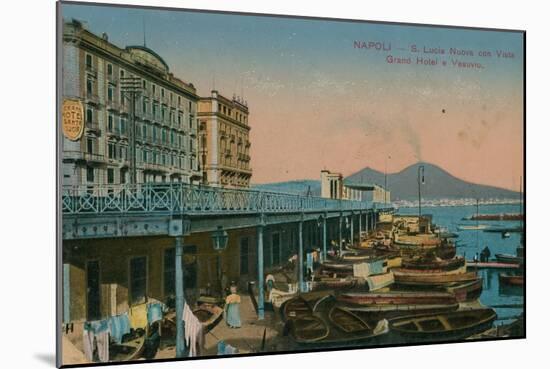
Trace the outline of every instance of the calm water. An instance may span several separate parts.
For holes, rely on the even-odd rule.
[[[482,230],[471,230],[465,231],[456,229],[458,225],[470,224],[475,225],[477,221],[466,221],[461,219],[476,214],[476,206],[462,206],[442,207],[427,207],[422,209],[423,214],[432,214],[434,223],[447,228],[451,232],[457,233],[459,237],[455,239],[457,246],[457,254],[466,256],[469,261],[487,245],[491,251],[491,259],[495,253],[506,253],[515,255],[516,249],[520,242],[520,233],[511,233],[510,237],[503,239],[500,233],[483,232]],[[523,305],[523,289],[515,287],[499,288],[499,281],[498,276],[501,270],[479,270],[479,275],[483,277],[483,289],[480,300],[484,305],[493,307],[499,316],[496,324],[505,323],[523,312],[523,307],[501,307],[505,305]],[[479,205],[479,214],[519,213],[519,205]],[[493,227],[507,227],[512,228],[520,225],[520,222],[508,221],[480,221],[479,224],[484,224]],[[398,214],[418,214],[418,208],[400,208]]]

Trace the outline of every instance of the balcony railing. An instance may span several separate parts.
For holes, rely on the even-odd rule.
[[[79,151],[63,151],[62,157],[65,161],[66,159],[71,160],[80,160],[85,161],[91,163],[104,163],[106,160],[104,155],[95,153],[91,153]]]
[[[62,210],[64,214],[106,214],[129,213],[170,213],[177,214],[252,213],[321,212],[355,211],[371,209],[377,205],[370,202],[328,199],[316,197],[242,189],[231,189],[192,185],[180,183],[174,184],[154,184],[94,185],[92,190],[89,185],[73,186],[64,186],[62,190]]]

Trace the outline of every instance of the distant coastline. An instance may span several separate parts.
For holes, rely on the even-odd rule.
[[[478,200],[473,198],[466,198],[462,199],[422,199],[422,207],[448,207],[457,206],[455,207],[464,206],[475,206]],[[513,205],[520,204],[520,199],[479,199],[479,205]],[[395,201],[392,201],[392,205],[397,208],[411,208],[418,207],[418,201],[404,200],[399,200]]]

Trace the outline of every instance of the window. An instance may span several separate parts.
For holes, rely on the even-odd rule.
[[[92,138],[88,138],[87,141],[87,152],[91,154],[94,152],[93,147],[93,140]]]
[[[126,120],[125,118],[121,118],[120,122],[120,126],[121,134],[126,134]]]
[[[114,118],[112,114],[109,114],[108,117],[108,132],[113,132],[113,120]]]
[[[146,90],[147,89],[147,85],[146,80],[143,80],[142,83],[143,89]]]
[[[147,283],[147,257],[135,257],[130,259],[130,270],[129,274],[130,278],[130,300],[131,304],[142,302],[146,295]]]
[[[163,87],[161,90],[161,97],[164,98],[165,96],[165,91]]]
[[[245,275],[249,273],[249,238],[247,237],[243,237],[245,238],[241,238],[240,245],[240,275]]]
[[[114,89],[112,85],[109,85],[108,88],[108,101],[111,102],[113,101],[114,91]]]
[[[154,84],[152,84],[152,91],[154,95],[156,92],[156,85]]]
[[[108,76],[112,76],[113,72],[113,68],[112,64],[107,64],[107,72]]]
[[[121,69],[120,72],[120,78],[124,78],[125,72],[125,71]]]
[[[163,257],[164,270],[163,274],[164,294],[165,297],[175,294],[175,248],[169,248],[164,250],[164,259]]]
[[[88,68],[92,68],[93,63],[92,62],[92,55],[88,54],[86,54],[86,67]]]
[[[108,156],[111,160],[112,159],[116,158],[116,147],[114,143],[110,142],[108,144]]]
[[[86,178],[87,182],[92,183],[94,182],[94,168],[92,167],[87,167],[86,172]]]
[[[280,233],[274,233],[272,236],[272,255],[273,265],[275,265],[275,266],[280,264]]]
[[[170,134],[170,144],[173,145],[175,144],[175,135],[174,131],[171,131]]]
[[[93,92],[93,80],[92,82],[91,78],[87,78],[86,84],[86,88],[87,94],[92,94]]]
[[[181,96],[178,96],[178,105],[181,105]]]
[[[142,103],[142,109],[143,113],[147,113],[147,101],[144,97]]]
[[[108,184],[113,184],[114,182],[114,169],[112,168],[108,168],[107,171],[107,180]]]
[[[93,119],[93,110],[91,108],[87,108],[86,113],[86,122],[88,123],[92,123]]]

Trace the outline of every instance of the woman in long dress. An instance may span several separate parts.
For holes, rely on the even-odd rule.
[[[241,328],[240,307],[241,299],[237,292],[237,288],[234,284],[230,288],[230,295],[227,296],[225,301],[224,316],[227,323],[229,327],[234,328]]]

